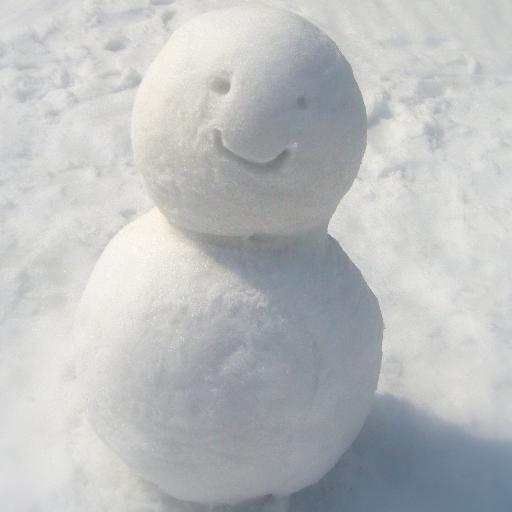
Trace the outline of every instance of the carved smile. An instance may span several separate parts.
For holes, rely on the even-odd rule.
[[[214,139],[214,143],[220,153],[227,157],[240,163],[246,169],[256,172],[277,172],[282,166],[289,156],[290,152],[287,148],[279,153],[276,157],[268,161],[255,161],[242,156],[229,149],[224,142],[221,131],[219,129],[215,129],[213,133]]]

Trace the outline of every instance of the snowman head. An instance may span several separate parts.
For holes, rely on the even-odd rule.
[[[144,176],[150,195],[171,223],[196,232],[233,236],[292,234],[326,226],[340,199],[350,187],[357,173],[366,144],[366,116],[363,101],[350,66],[332,40],[315,26],[298,16],[282,10],[257,5],[237,7],[206,13],[185,24],[175,32],[147,71],[136,98],[132,121],[132,139],[136,165]]]

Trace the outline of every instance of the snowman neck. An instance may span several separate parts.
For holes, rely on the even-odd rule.
[[[271,251],[269,252],[284,250],[317,250],[324,246],[327,237],[327,226],[318,226],[307,231],[295,233],[278,235],[274,234],[259,234],[231,236],[229,235],[219,235],[194,231],[176,225],[172,225],[187,238],[199,244],[204,244],[212,246],[246,250],[251,251]]]

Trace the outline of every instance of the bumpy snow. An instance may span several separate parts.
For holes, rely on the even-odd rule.
[[[148,189],[157,204],[173,223],[197,231],[225,235],[280,234],[307,230],[320,225],[326,226],[343,194],[348,190],[356,175],[366,143],[366,119],[363,101],[350,67],[332,40],[303,18],[281,10],[249,4],[249,6],[216,11],[200,16],[177,30],[146,73],[136,98],[132,127],[135,163],[145,177]]]
[[[366,103],[369,121],[368,144],[361,171],[330,223],[330,233],[340,241],[378,296],[385,320],[382,369],[374,408],[354,445],[319,484],[293,495],[289,503],[294,512],[380,511],[509,512],[511,508],[512,426],[512,364],[510,299],[512,239],[509,234],[512,188],[510,141],[512,137],[512,61],[510,50],[511,3],[507,0],[429,0],[277,0],[271,3],[294,10],[328,32],[349,59]],[[72,323],[77,304],[95,262],[114,233],[152,207],[139,174],[134,170],[129,137],[130,116],[137,84],[171,33],[194,15],[232,2],[222,0],[25,0],[3,0],[0,21],[1,202],[0,273],[0,501],[4,511],[83,512],[179,511],[178,504],[135,476],[92,433],[77,404],[72,348]],[[243,505],[229,509],[238,512],[256,509]]]

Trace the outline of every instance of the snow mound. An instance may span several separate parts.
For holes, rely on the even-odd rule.
[[[326,226],[340,199],[351,185],[357,173],[366,143],[366,118],[364,104],[350,66],[332,40],[308,21],[289,12],[262,6],[243,6],[206,13],[185,24],[176,31],[148,70],[138,92],[132,117],[132,138],[136,165],[144,175],[150,194],[169,220],[180,226],[200,232],[225,235],[278,234],[306,231],[317,226]]]

